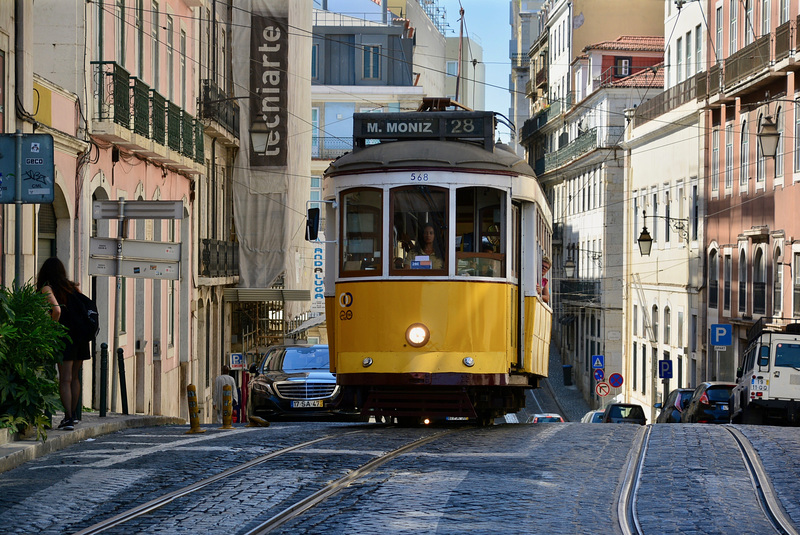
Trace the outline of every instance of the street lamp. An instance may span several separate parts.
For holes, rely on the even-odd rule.
[[[657,218],[666,219],[669,225],[674,231],[678,232],[682,239],[688,243],[688,219],[675,218],[662,216],[650,216],[653,218]],[[639,245],[641,256],[649,256],[652,248],[652,244],[653,240],[645,224],[637,241]],[[646,224],[646,211],[643,210],[643,220]]]
[[[569,278],[573,278],[575,274],[575,262],[570,257],[564,264],[564,268],[566,277]]]
[[[763,121],[757,134],[761,150],[761,154],[766,157],[775,158],[780,135],[776,125],[771,116],[766,116]]]
[[[649,256],[651,252],[653,240],[645,224],[637,241],[640,249],[641,256]],[[643,212],[643,218],[646,218],[646,212]]]

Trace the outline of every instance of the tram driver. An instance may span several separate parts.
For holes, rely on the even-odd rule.
[[[444,269],[444,253],[438,239],[435,227],[432,223],[428,222],[423,225],[421,231],[421,237],[416,246],[406,255],[403,266],[404,268],[423,269]]]

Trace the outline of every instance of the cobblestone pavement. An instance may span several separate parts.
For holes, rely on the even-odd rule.
[[[3,533],[70,534],[120,512],[264,454],[327,435],[333,438],[259,465],[210,486],[107,533],[243,533],[380,454],[420,438],[443,432],[437,428],[402,428],[371,424],[279,423],[267,428],[244,428],[223,432],[209,425],[203,435],[184,435],[186,427],[131,429],[85,441],[0,474],[0,509],[4,517]],[[559,424],[511,425],[456,430],[389,462],[279,529],[280,533],[619,533],[616,505],[634,438],[644,429],[638,425]],[[755,500],[752,486],[731,438],[721,426],[699,425],[654,425],[636,503],[646,533],[771,533]],[[786,508],[796,516],[800,466],[798,429],[739,426],[757,449]]]

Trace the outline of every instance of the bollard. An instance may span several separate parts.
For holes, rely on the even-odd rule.
[[[100,417],[105,417],[107,409],[108,371],[108,346],[105,342],[101,343],[100,368]]]
[[[122,401],[122,415],[128,415],[127,385],[126,384],[124,364],[124,351],[121,347],[117,349],[119,373],[120,385],[120,393]]]
[[[232,425],[232,387],[229,385],[223,385],[222,404],[222,420],[223,426],[219,429],[234,429]]]
[[[199,417],[199,410],[197,400],[196,386],[191,384],[187,386],[187,393],[190,422],[190,430],[184,434],[196,434],[203,433],[206,431],[200,428]]]

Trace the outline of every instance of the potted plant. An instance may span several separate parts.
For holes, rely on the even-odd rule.
[[[56,366],[63,354],[67,333],[63,326],[51,319],[48,300],[29,283],[21,287],[0,289],[0,427],[6,427],[13,433],[36,429],[36,439],[46,440],[46,428],[51,426],[51,415],[61,408]]]

